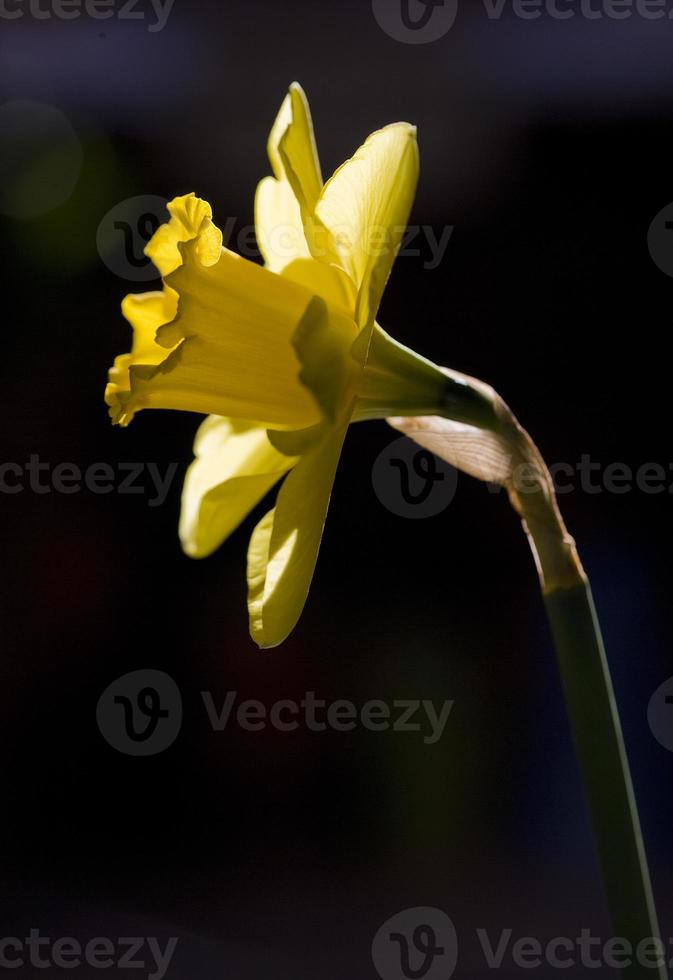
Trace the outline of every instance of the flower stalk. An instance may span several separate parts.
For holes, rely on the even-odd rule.
[[[611,675],[589,580],[559,511],[551,477],[537,448],[509,410],[503,409],[503,425],[522,458],[530,457],[530,493],[510,489],[510,499],[521,517],[535,557],[557,657],[568,714],[589,809],[613,927],[617,937],[628,940],[633,951],[632,963],[622,971],[627,980],[666,980],[667,974],[663,959],[658,969],[643,963],[638,951],[647,940],[660,940],[660,932],[633,784]]]
[[[656,966],[645,963],[642,952],[647,941],[660,941],[660,932],[635,796],[614,689],[588,577],[581,564],[573,538],[569,535],[558,507],[553,481],[539,450],[502,399],[487,384],[444,370],[473,387],[493,404],[494,425],[483,430],[444,418],[388,419],[392,425],[449,462],[476,477],[503,485],[528,537],[539,574],[541,589],[553,638],[571,728],[586,795],[615,938],[628,940],[633,953],[630,963],[621,973],[628,980],[668,980],[664,956]]]
[[[553,635],[567,706],[591,817],[612,922],[616,937],[627,939],[633,951],[633,962],[622,973],[629,980],[667,980],[667,971],[662,957],[658,968],[646,964],[637,952],[644,941],[661,938],[633,786],[608,664],[590,586],[588,580],[571,588],[559,588],[545,596],[545,604]]]

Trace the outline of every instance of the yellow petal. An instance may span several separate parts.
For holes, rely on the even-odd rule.
[[[181,258],[178,245],[195,239],[199,242],[197,251],[200,262],[205,265],[210,265],[217,261],[222,245],[222,234],[212,221],[212,210],[208,203],[191,194],[176,198],[167,206],[170,216],[169,222],[159,227],[156,233],[145,248],[145,254],[153,261],[162,277],[167,276],[181,265]]]
[[[111,370],[105,396],[113,421],[123,425],[127,424],[133,416],[133,409],[124,407],[131,404],[131,369],[146,375],[166,361],[175,344],[158,345],[156,339],[157,329],[175,319],[178,307],[178,297],[175,291],[165,286],[162,292],[153,292],[127,296],[122,304],[122,312],[133,328],[132,352],[117,357]],[[216,262],[221,251],[222,239],[221,233],[212,222],[212,211],[208,203],[191,194],[174,199],[168,206],[170,221],[159,228],[145,249],[146,254],[152,259],[162,275],[166,275],[178,268],[182,261],[179,244],[194,240],[199,261],[206,265]]]
[[[158,329],[157,344],[173,349],[167,358],[155,367],[142,364],[129,366],[129,390],[112,392],[111,414],[117,423],[127,425],[136,411],[147,407],[182,410],[238,418],[277,428],[299,428],[314,425],[322,418],[314,398],[299,380],[300,363],[290,341],[312,297],[308,290],[222,248],[217,263],[205,265],[200,261],[200,240],[177,245],[184,262],[165,281],[180,296],[176,319]]]
[[[166,289],[161,292],[157,291],[140,294],[128,294],[122,302],[122,313],[133,328],[132,356],[135,363],[157,364],[166,358],[168,350],[156,343],[156,333],[159,328],[173,319],[177,313],[178,297],[174,290]]]
[[[292,259],[309,257],[310,253],[304,233],[304,225],[307,215],[312,212],[323,185],[308,101],[300,85],[293,83],[281,107],[268,140],[267,149],[274,176],[264,179],[258,187],[255,205],[255,215],[258,243],[267,265],[273,271],[280,272]]]
[[[158,366],[169,356],[170,350],[156,344],[156,335],[159,328],[173,319],[176,315],[178,298],[173,290],[165,288],[163,292],[152,292],[127,295],[122,304],[122,313],[133,328],[132,352],[117,357],[109,373],[109,380],[104,397],[110,409],[110,414],[113,420],[118,420],[120,404],[128,395],[131,385],[130,370],[133,365],[143,365],[150,368]]]
[[[301,363],[300,381],[310,390],[326,417],[333,422],[342,411],[348,399],[349,390],[355,383],[356,364],[350,354],[357,330],[353,320],[328,307],[321,297],[315,295],[309,304],[291,340]]]
[[[317,257],[337,263],[352,279],[358,289],[356,320],[361,327],[372,327],[385,286],[406,228],[418,181],[419,161],[415,127],[405,123],[397,123],[373,133],[351,159],[344,164],[325,185],[315,208],[315,228],[310,237]]]
[[[187,472],[183,491],[179,533],[184,551],[193,558],[203,558],[215,551],[274,485],[298,461],[277,451],[270,442],[263,428],[211,415],[202,424],[197,433],[194,448],[196,458]]]
[[[300,85],[294,81],[291,85],[272,129],[267,146],[269,157],[275,177],[288,180],[302,209],[313,210],[323,187],[323,183],[310,110],[307,98]]]
[[[309,258],[311,254],[306,241],[299,204],[289,183],[285,180],[278,180],[273,177],[266,177],[258,185],[255,200],[255,223],[258,246],[267,266],[271,271],[281,273],[289,263],[298,258]]]
[[[334,265],[329,265],[312,257],[295,259],[285,266],[282,272],[283,276],[306,287],[309,291],[323,299],[330,307],[353,320],[357,295],[354,284],[348,275],[341,269]]]
[[[251,635],[260,648],[276,646],[285,640],[296,624],[302,612],[313,576],[335,474],[347,427],[343,424],[327,430],[324,437],[297,465],[286,479],[279,493],[275,509],[268,513],[253,532],[248,555],[248,601]]]

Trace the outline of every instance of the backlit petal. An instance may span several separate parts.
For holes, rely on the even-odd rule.
[[[250,629],[253,639],[262,648],[278,646],[290,634],[302,612],[314,572],[336,470],[347,426],[342,424],[327,431],[318,445],[302,458],[286,479],[279,493],[275,509],[269,512],[253,532],[248,555],[248,572]]]
[[[130,370],[133,365],[143,365],[151,369],[157,366],[169,356],[171,350],[156,344],[156,334],[159,328],[173,319],[177,310],[177,295],[173,290],[166,288],[161,292],[152,292],[127,295],[122,304],[122,313],[134,329],[131,353],[118,356],[109,372],[109,378],[105,394],[106,403],[110,408],[110,416],[117,421],[121,404],[127,397],[131,388]]]
[[[267,146],[268,154],[274,176],[264,179],[258,187],[255,205],[255,215],[258,243],[267,265],[273,271],[280,272],[292,259],[309,257],[310,253],[304,233],[305,218],[312,212],[323,185],[308,101],[300,85],[292,83],[271,131]]]
[[[295,259],[283,269],[283,276],[303,285],[314,294],[321,297],[329,306],[352,319],[354,313],[357,296],[355,287],[349,276],[337,266],[327,264],[311,257]]]
[[[179,534],[184,551],[192,557],[202,558],[216,550],[281,477],[295,464],[296,460],[280,453],[271,444],[263,428],[211,415],[202,424],[197,433],[194,449],[196,458],[189,468],[184,484]]]
[[[344,164],[325,185],[315,209],[316,227],[311,237],[316,256],[338,263],[350,276],[358,288],[357,321],[361,327],[372,327],[385,286],[406,228],[418,181],[419,161],[415,127],[405,123],[397,123],[373,133],[351,159]]]
[[[173,349],[167,358],[155,367],[133,363],[129,369],[129,389],[113,393],[111,412],[115,421],[126,426],[136,411],[147,407],[184,410],[243,419],[271,427],[286,428],[310,426],[320,421],[321,416],[314,398],[299,380],[300,363],[290,341],[311,299],[311,294],[302,287],[222,248],[217,263],[205,265],[200,261],[200,240],[177,245],[184,262],[165,281],[180,296],[176,319],[158,329],[157,344]]]
[[[323,187],[322,177],[308,100],[300,85],[294,81],[291,86],[272,129],[267,146],[270,161],[276,178],[288,180],[302,209],[313,210]]]
[[[181,265],[178,245],[198,238],[199,243],[197,251],[200,262],[205,265],[210,265],[217,261],[222,245],[222,234],[212,221],[212,210],[209,204],[192,193],[175,199],[167,205],[170,216],[169,222],[160,226],[146,247],[145,254],[153,261],[162,277],[167,276]]]
[[[135,362],[157,364],[166,358],[168,351],[156,343],[156,334],[159,328],[173,319],[177,313],[178,299],[177,295],[173,290],[165,289],[161,291],[127,295],[122,303],[122,313],[133,328],[132,356]]]
[[[258,246],[267,266],[271,271],[279,273],[290,263],[297,258],[309,258],[311,253],[306,242],[299,204],[289,183],[285,180],[278,180],[273,177],[266,177],[258,185],[255,200],[255,223]]]
[[[328,420],[334,421],[346,402],[349,389],[355,382],[356,364],[350,353],[357,329],[353,320],[328,307],[321,297],[315,295],[309,304],[291,340],[301,363],[300,380],[311,392]]]

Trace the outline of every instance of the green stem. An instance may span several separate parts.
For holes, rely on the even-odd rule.
[[[621,971],[626,980],[668,980],[663,948],[653,949],[653,940],[661,941],[656,910],[630,770],[610,672],[588,578],[558,508],[553,481],[538,449],[504,404],[500,402],[501,434],[513,451],[513,463],[524,463],[530,478],[522,486],[514,470],[508,484],[511,502],[521,517],[535,557],[558,660],[569,717],[589,807],[615,938],[629,941],[632,951],[631,965]]]
[[[388,419],[394,428],[411,436],[416,442],[473,476],[505,486],[532,548],[555,643],[571,725],[587,795],[615,936],[632,944],[632,964],[622,971],[626,980],[667,980],[667,972],[631,777],[611,678],[589,585],[572,537],[568,533],[558,506],[553,479],[536,445],[495,390],[475,379],[442,368],[443,373],[454,383],[454,396],[461,384],[473,393],[473,405],[491,405],[482,422],[469,420],[467,425],[455,425],[468,417],[463,411],[460,418],[449,404],[445,418]]]
[[[622,972],[629,979],[668,980],[665,965],[654,968],[652,949],[648,954],[651,959],[640,964],[635,952],[643,940],[660,938],[654,899],[628,761],[610,673],[589,582],[567,589],[559,589],[544,597],[554,639],[569,714],[587,796],[614,929],[617,937],[629,940],[634,950],[633,964]]]

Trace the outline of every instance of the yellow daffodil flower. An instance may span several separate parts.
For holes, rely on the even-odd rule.
[[[288,636],[301,614],[313,575],[334,478],[346,431],[352,420],[443,414],[466,424],[485,425],[491,408],[478,392],[392,340],[376,322],[378,307],[408,220],[418,178],[419,161],[415,127],[399,122],[373,133],[327,183],[323,183],[307,100],[300,86],[293,83],[270,133],[268,152],[273,174],[259,183],[255,206],[256,231],[265,264],[264,268],[225,249],[208,204],[190,194],[169,204],[170,220],[158,230],[145,250],[163,277],[163,291],[127,296],[121,310],[133,329],[132,352],[118,357],[110,373],[106,399],[113,422],[125,427],[142,408],[182,409],[207,415],[196,436],[194,460],[185,480],[179,531],[185,553],[198,558],[212,554],[279,480],[285,478],[275,505],[253,531],[248,556],[250,634],[260,647],[274,647]]]
[[[401,122],[378,131],[323,185],[308,104],[296,83],[284,100],[267,147],[273,174],[260,182],[256,199],[256,228],[265,268],[224,249],[208,204],[190,194],[169,204],[170,221],[158,230],[146,250],[164,279],[162,291],[126,297],[121,309],[133,328],[132,351],[116,359],[105,395],[114,422],[125,427],[141,408],[179,409],[208,415],[196,435],[195,458],[185,478],[179,534],[186,554],[202,558],[216,549],[281,478],[276,505],[255,528],[247,555],[251,636],[262,648],[278,645],[291,633],[302,611],[313,575],[335,473],[347,428],[352,421],[381,418],[470,475],[503,484],[530,540],[540,576],[592,812],[613,922],[634,943],[660,934],[616,702],[589,583],[557,506],[553,480],[535,444],[494,390],[480,381],[436,366],[393,341],[376,322],[379,305],[410,212],[418,176],[416,130]]]

